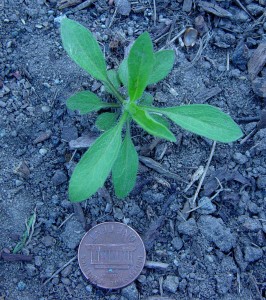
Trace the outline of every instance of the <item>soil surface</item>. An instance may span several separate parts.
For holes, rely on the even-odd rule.
[[[265,104],[266,4],[265,0],[219,1],[158,0],[154,1],[101,0],[89,1],[23,0],[0,0],[0,186],[0,299],[14,300],[79,299],[133,300],[142,299],[154,300],[181,299],[266,299],[266,138],[265,115],[261,117]],[[196,200],[196,209],[190,212],[189,201],[195,194],[200,180],[194,175],[205,167],[211,152],[213,142],[173,126],[177,139],[176,143],[155,140],[136,126],[133,131],[134,142],[143,158],[140,164],[137,183],[131,194],[124,200],[116,199],[110,180],[90,199],[75,207],[68,200],[68,182],[71,172],[85,150],[84,148],[72,149],[69,142],[85,136],[91,140],[100,135],[94,124],[97,114],[82,116],[66,109],[65,101],[72,94],[83,89],[92,90],[102,97],[110,97],[98,81],[94,80],[71,61],[62,47],[59,30],[60,17],[65,14],[89,28],[101,44],[110,68],[116,68],[128,50],[128,46],[144,31],[151,33],[155,49],[175,49],[176,57],[174,68],[167,78],[148,89],[155,97],[155,106],[166,106],[193,103],[206,103],[217,106],[230,115],[238,122],[244,133],[243,139],[231,144],[217,143],[212,160]],[[85,232],[94,225],[106,221],[125,222],[142,236],[146,246],[148,263],[136,281],[129,286],[118,290],[104,290],[91,285],[82,275],[76,258],[78,245]],[[198,35],[194,36],[195,30],[184,30],[189,27],[196,28]],[[22,240],[22,248],[17,246]],[[261,46],[263,51],[256,51]]]

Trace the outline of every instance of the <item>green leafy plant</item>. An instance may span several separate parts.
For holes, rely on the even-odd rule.
[[[132,46],[128,56],[122,62],[117,70],[107,70],[105,59],[99,45],[91,32],[75,21],[65,18],[61,22],[61,35],[64,48],[72,59],[92,76],[103,83],[107,92],[111,94],[115,100],[111,102],[102,101],[97,95],[89,91],[78,92],[67,100],[67,107],[72,110],[78,110],[82,115],[95,111],[99,111],[104,108],[111,111],[101,113],[96,120],[97,127],[104,132],[85,153],[75,168],[69,183],[69,195],[70,201],[77,202],[82,201],[90,197],[103,185],[110,173],[112,173],[112,179],[116,196],[122,198],[128,195],[135,185],[138,167],[138,155],[133,144],[130,129],[133,120],[136,123],[151,135],[173,142],[177,139],[169,128],[169,120],[189,131],[216,141],[227,143],[234,141],[242,136],[242,132],[235,122],[229,116],[213,106],[201,104],[186,105],[164,108],[152,106],[153,98],[151,94],[145,92],[145,88],[150,84],[154,84],[166,77],[172,69],[174,62],[174,50],[165,50],[154,52],[151,38],[147,32],[142,33],[136,40]],[[125,87],[126,93],[121,92],[121,86]]]

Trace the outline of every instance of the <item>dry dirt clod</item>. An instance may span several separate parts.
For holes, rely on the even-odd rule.
[[[114,1],[115,5],[116,9],[117,9],[117,13],[122,14],[120,15],[128,16],[130,13],[131,9],[131,5],[129,1],[127,0],[116,0]]]
[[[264,77],[259,77],[255,78],[252,82],[252,88],[255,94],[259,96],[260,97],[266,98],[266,78]]]

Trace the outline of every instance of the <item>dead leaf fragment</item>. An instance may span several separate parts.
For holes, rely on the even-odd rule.
[[[62,0],[60,1],[59,1],[58,5],[58,9],[60,9],[60,10],[65,8],[77,5],[81,3],[83,1],[81,0]]]
[[[69,143],[69,146],[71,150],[79,149],[83,148],[87,148],[91,146],[96,139],[96,137],[94,136],[89,135],[85,135],[80,137],[75,140],[71,140]]]
[[[20,175],[24,178],[25,178],[29,177],[30,173],[30,170],[25,161],[21,161],[17,167],[16,167],[14,171],[15,173]]]
[[[226,10],[222,8],[216,4],[210,3],[206,1],[201,1],[200,0],[199,5],[203,10],[213,14],[219,17],[232,17],[232,14]]]
[[[258,47],[254,52],[248,62],[248,71],[252,80],[256,79],[255,78],[263,68],[266,63],[266,43],[261,43]]]

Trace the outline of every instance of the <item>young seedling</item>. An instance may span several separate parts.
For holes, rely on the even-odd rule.
[[[103,184],[111,172],[116,197],[123,198],[128,195],[135,185],[138,167],[138,156],[131,138],[130,128],[133,121],[150,134],[172,142],[176,141],[174,134],[170,131],[167,119],[189,131],[216,141],[227,143],[234,141],[242,136],[241,130],[235,122],[229,116],[213,106],[202,104],[185,105],[163,108],[153,106],[153,96],[145,92],[145,88],[150,84],[154,84],[166,77],[172,69],[174,62],[174,51],[166,50],[154,52],[152,42],[149,35],[146,31],[138,37],[132,46],[128,56],[122,62],[117,70],[107,70],[104,56],[96,40],[91,32],[75,21],[65,18],[61,22],[61,35],[64,48],[70,57],[82,68],[96,79],[102,81],[106,89],[116,100],[109,102],[102,101],[97,95],[89,91],[84,91],[76,93],[67,100],[67,107],[71,110],[78,110],[81,114],[85,114],[103,109],[109,108],[111,112],[104,112],[98,116],[96,123],[97,127],[104,132],[85,153],[75,168],[69,183],[69,199],[73,202],[78,202],[90,198]],[[124,86],[127,92],[123,94],[120,86]]]

